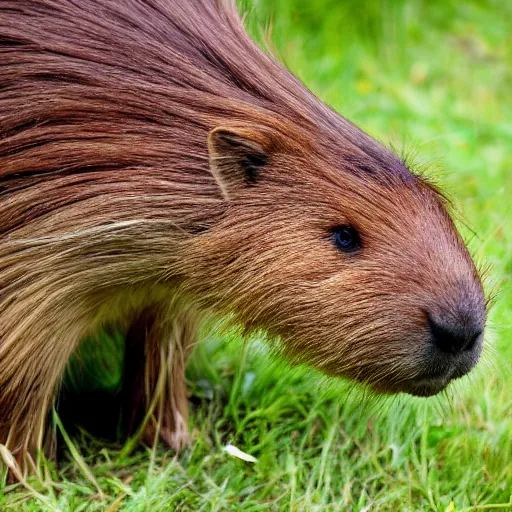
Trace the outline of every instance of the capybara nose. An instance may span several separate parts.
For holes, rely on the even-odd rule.
[[[483,331],[482,327],[470,319],[460,319],[457,321],[453,320],[448,322],[444,321],[435,320],[428,314],[428,322],[431,334],[432,342],[437,346],[440,351],[454,355],[473,350],[478,341],[481,336]]]

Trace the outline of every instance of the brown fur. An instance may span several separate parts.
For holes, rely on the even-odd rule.
[[[123,392],[128,427],[133,431],[147,415],[143,438],[149,442],[157,432],[166,443],[178,449],[188,438],[186,393],[183,371],[203,314],[231,315],[248,329],[261,328],[282,339],[283,350],[290,358],[316,366],[329,374],[357,379],[381,391],[415,391],[426,364],[426,310],[453,318],[472,313],[483,326],[485,307],[479,276],[435,189],[408,170],[398,157],[319,101],[290,73],[259,50],[247,36],[232,2],[160,0],[5,0],[0,5],[0,439],[20,459],[40,448],[44,423],[68,359],[85,336],[109,323],[127,332],[127,384]],[[341,255],[332,242],[332,227],[347,224],[357,226],[363,242],[361,255]],[[469,371],[472,360],[459,373]]]

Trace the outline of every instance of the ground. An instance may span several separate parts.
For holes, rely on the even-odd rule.
[[[455,385],[447,394],[430,400],[407,398],[378,400],[346,385],[330,382],[306,369],[289,369],[282,361],[271,360],[259,340],[243,345],[236,334],[208,337],[195,354],[188,374],[191,390],[191,417],[196,442],[177,457],[162,448],[108,447],[85,433],[71,437],[60,468],[45,463],[41,476],[13,486],[0,483],[0,510],[26,511],[283,511],[435,511],[512,510],[512,226],[511,221],[512,157],[512,3],[501,0],[417,0],[385,2],[374,0],[255,0],[248,17],[252,33],[272,18],[272,38],[282,59],[320,97],[376,137],[415,157],[420,166],[429,165],[455,203],[459,222],[476,260],[491,265],[489,291],[495,284],[500,290],[490,316],[485,358],[471,377]],[[238,459],[222,450],[228,442],[258,459],[255,464]]]

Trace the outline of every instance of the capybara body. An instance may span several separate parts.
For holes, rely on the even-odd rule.
[[[467,373],[479,359],[486,316],[486,305],[479,275],[438,191],[424,179],[413,174],[398,157],[317,99],[290,73],[256,47],[244,31],[233,2],[208,0],[5,0],[0,7],[0,440],[21,462],[46,443],[45,425],[68,359],[85,336],[110,325],[126,334],[126,364],[122,396],[129,432],[143,425],[143,438],[151,442],[155,434],[175,449],[188,441],[185,365],[204,315],[227,316],[247,330],[265,329],[291,361],[309,364],[328,374],[364,382],[376,391],[432,395],[445,388],[449,381]]]

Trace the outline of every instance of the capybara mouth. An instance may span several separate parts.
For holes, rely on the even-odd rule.
[[[421,397],[430,397],[435,395],[439,393],[445,389],[451,381],[453,379],[447,378],[437,378],[429,380],[423,380],[412,382],[410,389],[405,392],[411,395]]]
[[[422,397],[431,397],[445,390],[451,382],[464,376],[470,372],[478,361],[478,358],[455,358],[451,361],[445,361],[444,365],[437,366],[429,368],[413,377],[397,380],[391,376],[386,384],[381,382],[372,386],[374,391],[387,394],[404,393],[415,396]]]
[[[436,377],[438,378],[412,379],[404,380],[394,384],[389,383],[386,385],[372,385],[372,390],[381,394],[394,394],[403,393],[420,397],[430,397],[439,393],[445,389],[451,381],[452,379],[448,377]]]
[[[379,394],[398,394],[402,393],[420,397],[430,397],[435,395],[446,389],[449,384],[453,379],[450,375],[446,375],[444,376],[426,378],[417,378],[405,379],[398,382],[391,382],[391,378],[387,384],[370,384],[373,391]]]

